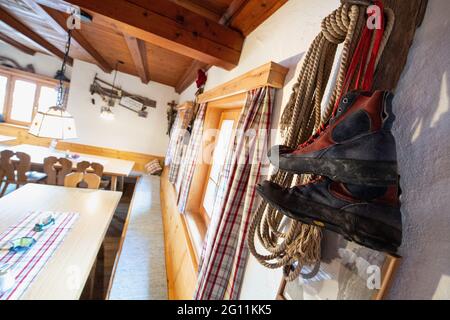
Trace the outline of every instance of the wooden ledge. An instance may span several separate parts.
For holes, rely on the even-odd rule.
[[[282,66],[274,62],[269,62],[232,80],[214,88],[200,95],[199,94],[198,103],[205,103],[227,97],[249,91],[250,90],[266,86],[277,88],[281,88],[283,87],[286,75],[288,73],[289,69]]]

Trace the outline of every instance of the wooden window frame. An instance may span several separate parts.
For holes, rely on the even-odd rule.
[[[37,112],[42,87],[57,87],[59,84],[59,80],[44,76],[6,67],[0,67],[0,76],[3,76],[7,78],[7,82],[3,110],[2,109],[5,123],[26,127],[30,126],[32,120],[29,122],[18,121],[11,118],[11,114],[13,101],[13,97],[16,81],[20,80],[36,84],[36,88],[33,105],[33,109],[31,118],[33,119]],[[62,83],[66,91],[69,87],[69,83],[65,81]]]

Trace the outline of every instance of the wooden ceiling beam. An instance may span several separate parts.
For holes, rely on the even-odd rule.
[[[195,80],[197,76],[197,71],[200,69],[207,71],[211,68],[211,65],[194,60],[190,66],[180,78],[176,86],[175,85],[175,90],[177,93],[181,93],[191,85]],[[248,2],[250,0],[234,0],[227,9],[225,13],[220,17],[219,22],[221,24],[227,26],[231,23],[233,19],[242,9]]]
[[[44,21],[54,30],[60,34],[66,36],[67,32],[64,27],[63,27],[52,18],[35,0],[22,0],[27,6]]]
[[[148,64],[147,51],[145,46],[145,42],[134,37],[124,34],[124,37],[132,58],[137,71],[141,80],[146,85],[150,80]]]
[[[35,55],[36,53],[36,51],[19,42],[12,38],[2,33],[0,33],[0,40],[4,41],[4,42],[29,55]]]
[[[103,71],[107,73],[111,73],[113,69],[109,63],[95,48],[89,41],[85,38],[80,29],[72,29],[72,36],[76,43],[88,54],[93,58],[96,63]],[[33,10],[36,8],[35,12],[39,14],[42,18],[49,22],[49,23],[56,31],[60,32],[62,31],[65,35],[67,32],[67,17],[63,13],[35,3],[35,6],[33,6]],[[34,2],[34,0],[24,0],[27,2]]]
[[[230,25],[235,16],[246,6],[249,1],[250,0],[233,0],[229,6],[226,11],[222,16],[220,20],[220,23],[226,25]]]
[[[247,36],[287,2],[289,0],[248,0],[243,7],[235,13],[230,24],[231,27],[241,31],[243,35]],[[237,0],[235,0],[235,2],[240,2]]]
[[[243,45],[244,37],[238,32],[215,22],[167,0],[105,0],[101,1],[81,0],[68,0],[73,4],[114,20],[123,33],[206,63],[218,66],[230,70],[238,64]]]
[[[25,36],[39,45],[45,49],[49,52],[63,60],[65,54],[52,44],[17,19],[8,12],[2,8],[0,8],[0,19],[9,26]],[[72,66],[73,64],[73,59],[70,57],[68,57],[67,63]]]
[[[200,15],[209,19],[213,21],[217,22],[221,19],[221,15],[195,3],[189,0],[171,0],[172,2]]]

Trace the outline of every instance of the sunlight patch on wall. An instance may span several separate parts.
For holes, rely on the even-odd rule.
[[[448,92],[447,74],[448,73],[444,72],[442,81],[441,85],[441,89],[439,103],[437,108],[434,114],[433,115],[431,123],[431,127],[434,127],[445,113],[449,112],[449,104],[450,102]]]

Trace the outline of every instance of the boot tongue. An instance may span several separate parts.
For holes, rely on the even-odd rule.
[[[333,124],[351,107],[356,100],[361,94],[361,92],[357,91],[351,91],[353,92],[349,92],[344,96],[343,96],[338,106],[337,107],[333,116],[330,120],[330,123]]]

